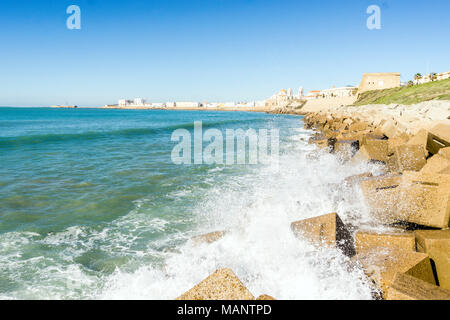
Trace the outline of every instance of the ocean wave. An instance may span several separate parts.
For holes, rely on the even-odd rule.
[[[44,143],[51,143],[78,140],[113,139],[119,137],[128,137],[133,138],[138,136],[167,134],[178,129],[194,130],[194,122],[172,125],[150,128],[125,128],[106,130],[87,131],[78,133],[59,133],[61,134],[50,133],[9,137],[0,137],[0,147],[16,147],[24,145],[30,145]],[[229,125],[237,126],[245,124],[254,126],[258,122],[263,122],[267,119],[253,118],[254,119],[234,120],[202,121],[202,125],[203,129],[214,128],[218,128]]]
[[[360,268],[354,265],[338,249],[314,246],[304,239],[297,239],[290,230],[291,222],[336,211],[346,223],[359,226],[373,223],[358,191],[341,183],[347,176],[377,169],[372,167],[343,166],[335,156],[318,150],[305,142],[297,142],[299,148],[281,156],[279,168],[268,166],[252,170],[243,175],[229,177],[225,183],[213,186],[208,192],[206,198],[197,205],[195,212],[198,228],[195,233],[200,234],[221,230],[228,230],[226,236],[213,244],[194,246],[189,240],[175,252],[168,254],[163,268],[146,265],[131,273],[118,270],[107,279],[104,289],[97,298],[106,299],[174,299],[195,285],[217,269],[224,267],[231,268],[254,295],[269,294],[281,299],[371,299],[372,286]],[[307,156],[311,152],[317,153],[317,160],[313,161]]]

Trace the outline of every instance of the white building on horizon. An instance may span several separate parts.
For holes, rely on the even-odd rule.
[[[146,100],[142,98],[136,98],[133,100],[133,104],[136,106],[144,106],[146,102]]]
[[[332,98],[347,97],[351,97],[355,95],[358,89],[358,87],[350,86],[335,88],[334,86],[330,89],[325,89],[321,91],[321,94],[323,98]]]
[[[428,83],[433,81],[431,75],[432,74],[428,74],[419,79],[415,79],[413,82],[415,83],[413,84],[421,84]],[[448,79],[450,78],[450,71],[446,71],[448,72],[437,73],[436,75],[436,79],[434,80],[438,81]]]
[[[199,102],[176,102],[176,107],[185,108],[194,108],[201,107],[201,103]]]

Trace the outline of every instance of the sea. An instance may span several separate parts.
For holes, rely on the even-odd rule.
[[[341,159],[307,143],[313,132],[306,129],[300,116],[244,112],[147,110],[20,108],[1,107],[0,112],[0,299],[175,299],[219,268],[230,268],[254,295],[267,294],[279,299],[372,299],[372,285],[359,266],[337,249],[311,243],[307,239],[295,237],[289,228],[292,222],[336,211],[353,232],[357,227],[372,224],[359,189],[344,183],[346,177],[378,168],[343,164]],[[175,164],[171,155],[176,144],[171,137],[178,128],[193,133],[195,122],[201,122],[203,128],[216,129],[224,133],[229,129],[279,130],[279,150],[276,159],[254,164]],[[192,242],[192,237],[215,231],[226,231],[224,238],[210,244]]]

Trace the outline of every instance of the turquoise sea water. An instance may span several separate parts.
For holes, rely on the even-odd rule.
[[[288,234],[289,218],[293,221],[304,213],[301,209],[309,208],[308,214],[334,209],[336,204],[329,199],[321,185],[307,189],[309,176],[317,167],[302,168],[305,152],[309,147],[303,140],[309,136],[299,117],[238,112],[147,111],[84,109],[0,108],[0,299],[21,299],[174,298],[219,267],[231,267],[254,291],[270,289],[272,294],[287,298],[338,298],[339,290],[348,291],[356,298],[370,298],[368,286],[359,272],[335,271],[332,290],[321,287],[320,265],[332,263],[326,259],[345,259],[338,253],[313,253],[306,243],[300,247],[294,239],[278,240],[271,244],[265,242],[274,236],[267,228],[282,228],[281,234]],[[173,131],[182,127],[193,131],[193,122],[202,120],[204,128],[231,129],[280,128],[281,171],[271,170],[270,165],[174,165],[170,156],[175,143],[170,140]],[[304,268],[294,281],[313,281],[307,269],[310,265],[317,280],[309,293],[289,286],[290,277],[259,280],[262,275],[276,273],[276,254],[283,254],[283,250],[290,250],[283,259],[288,267]],[[192,235],[221,229],[231,230],[230,235],[212,246],[194,248],[188,240]],[[359,279],[351,290],[341,283],[349,278]],[[337,167],[337,162],[327,158],[326,163],[334,171]],[[354,209],[344,208],[350,218]],[[265,270],[255,265],[267,263]],[[302,267],[294,258],[307,263]],[[345,177],[343,172],[335,180]]]

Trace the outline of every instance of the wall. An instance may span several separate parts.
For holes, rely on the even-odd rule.
[[[330,98],[316,99],[307,101],[303,108],[300,110],[303,112],[318,112],[318,111],[327,109],[333,107],[352,105],[357,100],[356,96],[352,96],[354,97],[344,97]]]
[[[358,93],[361,93],[366,91],[387,89],[401,86],[400,85],[400,73],[371,73],[367,74],[364,74],[360,85]]]

